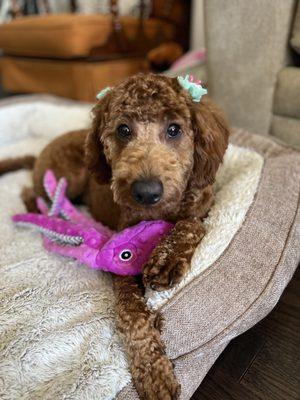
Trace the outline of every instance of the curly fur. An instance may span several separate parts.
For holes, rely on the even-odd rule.
[[[43,195],[42,176],[47,168],[52,168],[58,177],[65,175],[69,182],[69,197],[87,203],[94,217],[113,228],[121,229],[142,220],[163,219],[175,222],[175,226],[169,236],[162,240],[143,269],[143,282],[156,290],[163,290],[171,287],[180,281],[189,268],[192,254],[206,232],[201,221],[213,203],[212,185],[228,144],[229,129],[223,113],[205,96],[200,103],[194,103],[187,92],[181,88],[176,79],[149,74],[131,77],[108,93],[93,109],[93,124],[90,131],[80,131],[68,133],[56,139],[46,147],[37,160],[34,169],[34,195]],[[142,399],[177,399],[180,390],[159,334],[157,315],[150,312],[144,302],[142,292],[134,278],[130,277],[122,278],[116,276],[115,281],[118,308],[117,317],[119,328],[123,335],[130,360],[133,380]],[[164,189],[162,200],[149,208],[136,203],[131,195],[130,186],[135,179],[154,178],[161,179]],[[134,136],[129,141],[119,140],[116,135],[117,126],[124,123],[130,126]],[[168,140],[165,133],[169,123],[179,123],[183,133],[179,138]],[[22,197],[28,205],[32,204],[32,192],[27,188]]]

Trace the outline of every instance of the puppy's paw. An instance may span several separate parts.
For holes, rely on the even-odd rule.
[[[179,283],[190,268],[191,260],[195,249],[205,234],[205,230],[202,224],[194,218],[190,220],[184,220],[177,222],[175,227],[158,245],[153,252],[149,261],[143,268],[143,281],[145,286],[149,286],[154,290],[160,291],[172,288],[175,285]]]
[[[145,286],[151,287],[151,289],[159,291],[166,290],[171,288],[180,282],[187,271],[189,267],[190,260],[188,260],[184,257],[178,256],[171,254],[164,260],[164,263],[158,263],[156,258],[151,258],[149,262],[144,266],[143,275],[143,281]]]

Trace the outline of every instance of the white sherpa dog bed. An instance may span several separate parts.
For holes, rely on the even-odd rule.
[[[295,269],[299,256],[299,230],[295,222],[298,208],[300,161],[298,153],[264,139],[240,132],[234,135],[235,143],[243,142],[247,148],[231,144],[217,176],[216,188],[216,201],[205,222],[208,232],[194,254],[191,271],[180,285],[172,290],[158,293],[149,290],[146,294],[149,307],[162,310],[167,322],[163,333],[168,355],[175,361],[175,370],[182,387],[182,399],[189,399],[212,364],[231,339],[254,324],[273,308]],[[131,384],[126,356],[115,327],[114,314],[114,297],[110,274],[90,270],[77,262],[47,253],[43,248],[38,233],[17,228],[11,223],[10,216],[25,210],[19,196],[22,187],[30,183],[30,171],[19,171],[0,178],[0,386],[0,398],[10,400],[55,399],[138,399],[137,395]],[[86,127],[90,122],[90,106],[43,96],[29,96],[0,103],[0,158],[25,154],[37,154],[54,137],[68,130]]]

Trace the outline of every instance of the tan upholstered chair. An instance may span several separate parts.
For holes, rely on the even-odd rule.
[[[292,0],[254,0],[250,1],[238,0],[229,1],[223,0],[205,0],[205,11],[206,38],[208,53],[207,69],[210,93],[226,111],[232,124],[264,135],[270,134],[292,145],[300,147],[300,14],[300,1]]]

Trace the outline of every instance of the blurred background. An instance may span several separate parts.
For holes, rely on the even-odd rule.
[[[98,91],[107,86],[113,86],[128,76],[140,72],[164,73],[173,76],[190,73],[201,79],[204,86],[208,87],[209,93],[226,112],[232,124],[259,134],[274,136],[293,146],[300,146],[300,0],[230,0],[11,0],[0,0],[0,59],[1,97],[23,94],[45,93],[86,102],[93,102]]]

